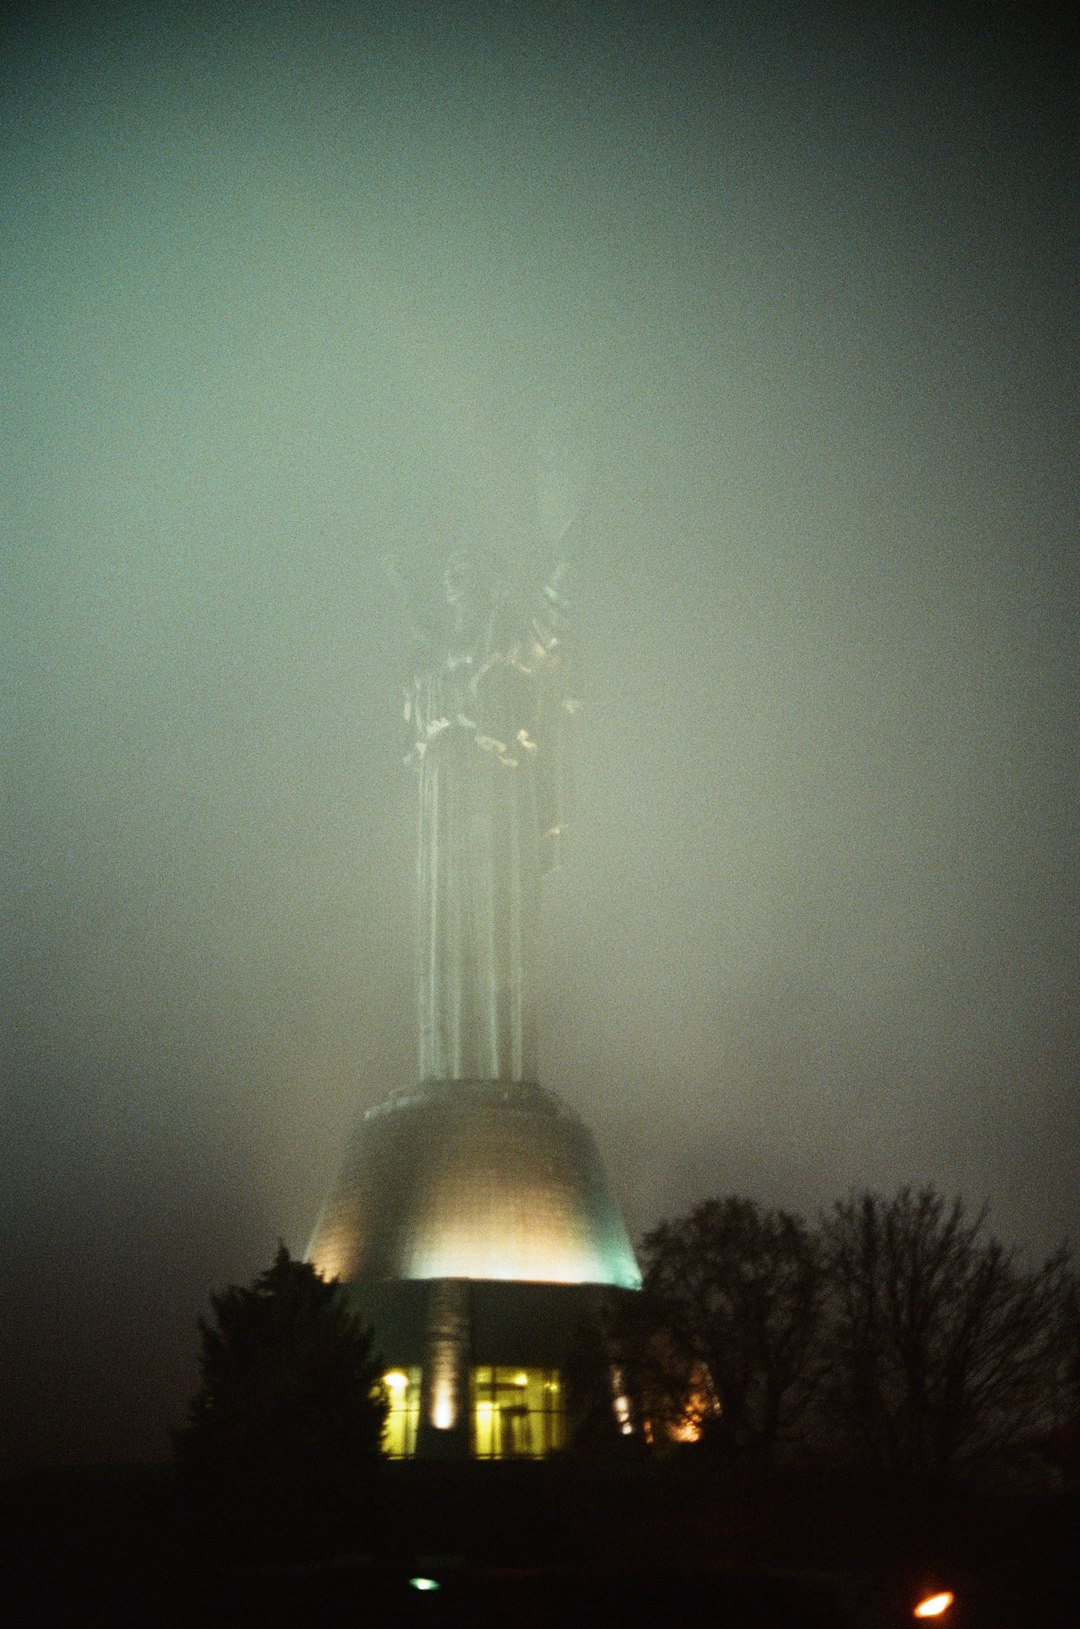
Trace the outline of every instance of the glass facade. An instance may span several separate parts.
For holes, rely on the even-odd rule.
[[[389,1405],[383,1436],[383,1452],[390,1458],[410,1458],[415,1452],[420,1406],[421,1372],[419,1367],[389,1371],[382,1377]]]
[[[473,1437],[472,1454],[482,1459],[541,1458],[563,1446],[565,1430],[561,1380],[558,1371],[549,1369],[482,1366],[473,1369],[471,1391]]]
[[[561,1378],[558,1370],[501,1366],[473,1367],[470,1379],[471,1429],[471,1455],[480,1459],[542,1458],[565,1445],[565,1421]],[[419,1366],[390,1370],[382,1378],[389,1406],[383,1436],[383,1452],[391,1459],[409,1458],[415,1455],[421,1403],[421,1370]]]

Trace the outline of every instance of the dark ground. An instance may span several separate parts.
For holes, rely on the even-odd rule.
[[[805,1626],[908,1625],[920,1588],[939,1584],[954,1589],[958,1603],[943,1621],[952,1629],[1073,1627],[1080,1622],[1080,1502],[1074,1494],[1005,1499],[888,1497],[840,1480],[766,1477],[712,1467],[691,1452],[663,1462],[632,1458],[564,1460],[541,1465],[382,1465],[365,1507],[332,1529],[297,1520],[262,1530],[234,1506],[210,1514],[185,1507],[168,1472],[155,1468],[37,1471],[2,1484],[0,1502],[5,1545],[10,1548],[0,1618],[12,1625],[221,1626],[392,1624],[622,1625]],[[434,1577],[440,1588],[422,1594],[407,1582],[417,1575]]]

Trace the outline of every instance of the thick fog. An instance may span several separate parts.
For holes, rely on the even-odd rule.
[[[577,822],[542,918],[542,1077],[595,1131],[633,1234],[705,1197],[736,1191],[809,1213],[852,1188],[929,1182],[983,1204],[1008,1242],[1044,1250],[1078,1225],[1077,1003],[1076,89],[1038,12],[959,27],[903,8],[887,28],[790,4],[752,24],[746,8],[430,6],[289,6],[28,8],[5,53],[1,268],[5,319],[6,980],[1,1384],[8,1460],[158,1455],[195,1382],[195,1320],[212,1290],[265,1267],[279,1238],[302,1251],[354,1118],[415,1074],[413,797],[399,706],[410,643],[385,567],[396,556],[434,574],[449,551],[477,541],[540,574],[567,541],[578,694]]]

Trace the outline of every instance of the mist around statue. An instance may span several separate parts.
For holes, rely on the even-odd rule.
[[[1076,1098],[1078,569],[1075,464],[1075,54],[1066,21],[1042,7],[974,12],[639,7],[496,11],[442,6],[118,4],[23,8],[5,36],[0,251],[5,291],[5,724],[0,1461],[31,1583],[124,1589],[163,1556],[152,1493],[198,1380],[199,1320],[227,1287],[250,1288],[284,1247],[301,1261],[358,1121],[433,1070],[432,1099],[466,1066],[555,1097],[587,1127],[632,1246],[697,1214],[795,1218],[810,1235],[852,1195],[960,1197],[1012,1264],[996,1284],[1026,1285],[1080,1229]],[[520,947],[430,986],[422,1034],[416,1022],[417,727],[403,696],[449,652],[446,564],[482,560],[500,610],[486,653],[523,649],[519,607],[553,586],[569,618],[560,670],[573,773],[537,803],[571,812],[522,898]],[[958,1497],[978,1535],[977,1579],[1069,1577],[1071,1492],[1012,1500]],[[748,1567],[798,1532],[877,1543],[959,1538],[941,1503],[879,1505],[847,1485],[844,1520],[824,1497],[746,1537]],[[749,1478],[699,1499],[697,1445],[686,1442],[665,1523],[693,1562],[770,1501]],[[558,1533],[596,1554],[640,1536],[641,1487],[620,1471],[610,1488],[562,1483]],[[506,1558],[545,1523],[494,1493],[483,1508],[444,1499]],[[517,777],[532,740],[456,706],[476,764]],[[935,1398],[897,1421],[902,1386],[868,1433],[924,1450]],[[682,1338],[650,1362],[657,1409],[688,1366]],[[489,1419],[527,1404],[508,1394],[528,1365],[485,1380]],[[532,997],[516,1008],[501,971],[532,959]],[[491,1021],[480,1046],[453,1023],[475,999]],[[403,610],[385,562],[420,596],[416,617]],[[1009,1596],[1010,1623],[1051,1613]]]

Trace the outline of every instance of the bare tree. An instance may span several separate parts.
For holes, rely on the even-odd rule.
[[[685,1217],[664,1223],[643,1239],[644,1310],[652,1333],[646,1348],[646,1388],[676,1435],[683,1423],[691,1434],[698,1428],[728,1449],[755,1449],[767,1455],[798,1432],[815,1385],[824,1280],[818,1243],[801,1219],[782,1210],[762,1210],[748,1198],[732,1197],[704,1202]]]
[[[837,1203],[821,1225],[830,1287],[829,1418],[841,1440],[882,1473],[913,1478],[948,1478],[996,1465],[1048,1428],[1054,1375],[1060,1361],[1061,1308],[1068,1281],[1068,1252],[1061,1250],[1036,1269],[1026,1271],[988,1230],[985,1211],[970,1219],[960,1198],[948,1203],[931,1188],[915,1192],[906,1187],[891,1199],[868,1193]]]

